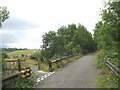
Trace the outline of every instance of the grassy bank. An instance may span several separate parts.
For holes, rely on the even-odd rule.
[[[110,55],[110,51],[109,53],[102,49],[103,50],[98,51],[97,54],[97,67],[100,71],[99,75],[97,77],[97,84],[98,88],[118,88],[119,87],[118,83],[119,79],[115,74],[116,73],[113,73],[111,69],[107,66],[104,57],[105,59],[107,55],[107,59],[109,57],[110,59],[109,55]],[[113,58],[111,58],[111,62],[113,59],[117,59],[115,57]],[[114,62],[115,64],[115,61]]]
[[[58,69],[63,67],[68,64],[68,63],[73,61],[76,60],[82,56],[83,55],[78,55],[73,57],[72,57],[68,59],[66,59],[56,63],[53,63],[52,66],[51,71],[54,71]],[[44,62],[41,62],[40,66],[40,70],[45,71],[49,71],[48,63]]]

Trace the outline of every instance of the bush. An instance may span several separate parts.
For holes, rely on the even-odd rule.
[[[114,64],[117,65],[115,63],[117,62],[115,61],[119,59],[116,59],[117,54],[112,52],[113,51],[109,52],[103,49],[101,49],[101,50],[97,52],[97,68],[99,68],[101,72],[99,74],[97,77],[97,82],[98,88],[118,88],[118,78],[115,74],[115,73],[112,72],[111,69],[110,70],[108,66],[107,66],[105,61],[109,58],[109,61]]]
[[[32,73],[32,75],[30,77],[24,78],[21,77],[20,79],[11,83],[4,88],[32,88],[35,84],[36,77],[34,73]]]
[[[8,55],[6,53],[2,52],[2,57],[4,58],[8,58]]]
[[[99,68],[105,68],[106,67],[105,58],[107,52],[105,51],[107,50],[101,49],[102,50],[98,51],[96,56],[97,62],[97,68],[101,69]]]
[[[2,57],[2,72],[5,72],[6,68],[6,64],[5,59],[6,58]]]

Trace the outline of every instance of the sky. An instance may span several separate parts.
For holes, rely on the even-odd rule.
[[[4,47],[12,47],[23,48],[36,49],[40,49],[40,45],[42,45],[42,35],[50,31],[55,31],[62,26],[66,26],[73,23],[78,25],[78,23],[82,24],[83,25],[87,28],[87,30],[93,34],[93,30],[95,26],[96,23],[101,20],[100,14],[101,10],[100,8],[103,7],[103,0],[1,0],[0,2],[0,6],[7,6],[8,9],[10,13],[9,15],[10,15],[9,19],[6,20],[3,24],[2,30],[0,30],[0,38],[2,38],[2,42],[1,46]]]

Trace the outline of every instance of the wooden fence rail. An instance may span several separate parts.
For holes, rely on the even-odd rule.
[[[4,61],[6,62],[6,69],[10,70],[14,69],[15,71],[15,69],[19,71],[22,69],[21,64],[23,62],[25,62],[25,60],[21,60],[20,59],[16,60],[8,60]]]
[[[19,72],[15,74],[2,80],[2,86],[3,88],[10,83],[19,79],[20,79],[20,72]]]
[[[20,78],[20,72],[22,69],[22,68],[21,64],[26,61],[24,60],[16,59],[18,60],[7,60],[5,61],[5,65],[6,67],[4,72],[3,70],[2,77],[2,86],[5,86],[11,82],[16,80]]]
[[[51,61],[48,62],[49,66],[49,71],[51,71],[52,65],[54,63],[56,63],[67,59],[75,56],[79,54],[75,54],[73,55],[68,56],[60,58],[59,58],[55,60]]]
[[[107,60],[106,62],[109,68],[120,78],[120,68],[119,68]]]

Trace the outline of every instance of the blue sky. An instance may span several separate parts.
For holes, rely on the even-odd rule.
[[[45,33],[52,30],[55,31],[60,27],[64,25],[64,26],[68,26],[66,25],[74,23],[76,24],[80,23],[84,25],[88,30],[90,32],[93,34],[93,30],[95,26],[95,22],[96,24],[100,19],[101,21],[100,13],[101,9],[99,9],[103,7],[103,0],[1,0],[0,5],[1,6],[7,6],[7,7],[10,12],[10,18],[3,23],[3,27],[1,32],[0,30],[0,35],[2,35],[2,44],[4,46],[14,47],[23,48],[31,48],[35,49],[36,48],[40,48],[40,45],[42,45],[42,40],[41,36]]]

